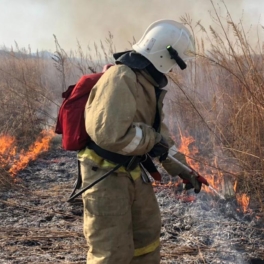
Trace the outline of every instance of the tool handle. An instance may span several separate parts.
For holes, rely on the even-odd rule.
[[[196,175],[198,181],[207,186],[209,186],[209,184],[207,180],[196,172],[196,171],[189,167],[184,164],[175,158],[170,154],[168,154],[168,157],[173,161],[182,167],[186,172],[195,174],[195,177]]]
[[[189,167],[184,164],[175,158],[170,154],[168,154],[168,157],[173,161],[182,167],[185,171],[190,173],[194,171]]]

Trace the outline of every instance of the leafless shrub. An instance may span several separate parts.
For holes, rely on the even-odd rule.
[[[51,92],[48,82],[42,77],[48,62],[42,58],[40,54],[32,54],[30,50],[22,49],[16,46],[16,50],[3,50],[0,61],[0,112],[0,134],[8,134],[16,137],[20,145],[25,145],[31,142],[43,128],[46,124],[47,118],[49,115],[48,107],[52,100]]]
[[[55,67],[58,71],[60,76],[60,80],[62,87],[62,91],[66,90],[68,84],[74,80],[77,81],[79,77],[86,74],[100,72],[105,64],[114,62],[113,59],[112,54],[116,52],[115,46],[113,40],[113,36],[110,31],[104,42],[100,41],[98,45],[95,41],[92,49],[90,45],[87,45],[87,49],[85,51],[78,40],[77,43],[77,50],[71,50],[67,52],[61,47],[55,35],[54,35],[56,50],[52,58],[54,62]]]

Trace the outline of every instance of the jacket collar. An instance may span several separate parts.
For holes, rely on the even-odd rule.
[[[145,78],[154,86],[157,87],[159,87],[159,85],[152,77],[145,69],[143,70],[140,71],[140,72],[144,77]]]

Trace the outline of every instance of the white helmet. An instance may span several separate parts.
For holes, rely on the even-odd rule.
[[[184,61],[188,60],[194,57],[195,47],[195,43],[193,38],[189,30],[182,24],[173,20],[159,20],[150,25],[147,29],[142,37],[137,43],[133,45],[133,49],[148,59],[155,67],[159,71],[163,73],[168,73],[176,63],[175,57],[171,56],[171,52],[167,49],[169,48],[175,51],[176,49],[176,55],[178,52],[178,57]],[[177,62],[182,69],[186,67],[181,67],[179,62]]]

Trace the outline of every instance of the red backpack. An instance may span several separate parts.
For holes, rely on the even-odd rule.
[[[88,143],[90,138],[86,131],[85,126],[84,114],[85,106],[89,96],[91,90],[103,74],[104,73],[95,73],[82,76],[76,85],[69,86],[67,90],[61,95],[64,99],[60,107],[55,130],[55,133],[62,134],[62,145],[63,149],[73,151],[77,151],[83,149]]]

